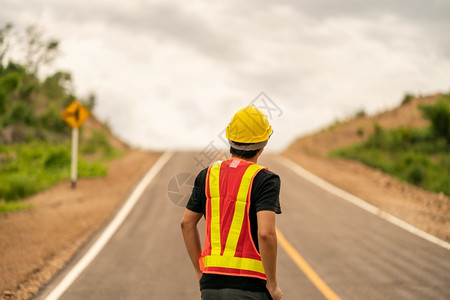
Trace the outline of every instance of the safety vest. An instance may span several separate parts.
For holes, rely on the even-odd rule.
[[[212,164],[208,170],[205,187],[205,191],[207,199],[206,207],[205,246],[199,260],[201,271],[207,273],[237,276],[253,277],[267,280],[260,255],[255,246],[251,233],[249,215],[252,182],[256,174],[265,167],[239,159],[232,158],[222,162],[218,161]]]

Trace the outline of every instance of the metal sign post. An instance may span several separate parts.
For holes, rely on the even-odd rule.
[[[78,158],[78,148],[79,132],[78,127],[72,129],[72,137],[71,158],[71,186],[74,190],[76,187],[77,174]]]
[[[76,187],[77,176],[78,158],[78,151],[79,131],[78,129],[90,115],[89,111],[80,103],[78,101],[74,101],[61,113],[62,117],[68,125],[72,127],[72,134],[71,157],[71,186],[74,190]]]

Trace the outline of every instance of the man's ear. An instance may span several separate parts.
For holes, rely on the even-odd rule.
[[[265,147],[263,147],[260,149],[259,150],[256,155],[256,157],[259,157],[262,153]]]

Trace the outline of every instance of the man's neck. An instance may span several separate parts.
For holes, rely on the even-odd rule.
[[[232,158],[235,158],[243,160],[250,162],[252,162],[256,164],[258,159],[258,156],[255,156],[251,158],[243,158],[236,156],[232,155]]]

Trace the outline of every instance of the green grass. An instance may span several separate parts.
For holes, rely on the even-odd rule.
[[[436,138],[429,129],[422,129],[400,128],[388,131],[382,129],[376,125],[374,134],[369,137],[366,142],[332,152],[330,156],[337,157],[342,157],[357,160],[371,167],[381,170],[398,178],[403,181],[413,184],[427,190],[439,193],[441,192],[450,196],[450,147],[445,139],[441,138]]]
[[[425,118],[430,121],[429,127],[420,129],[406,128],[399,128],[391,130],[385,130],[377,124],[374,125],[374,133],[363,143],[335,151],[329,155],[336,157],[342,157],[357,160],[367,165],[381,170],[398,178],[427,190],[439,193],[443,193],[450,196],[450,94],[445,94],[433,105],[422,105],[418,106]],[[408,102],[413,98],[407,95],[403,102]]]
[[[26,209],[17,201],[47,188],[59,182],[70,178],[70,143],[66,142],[62,143],[54,144],[47,142],[36,141],[28,143],[7,145],[0,145],[0,201],[3,201],[2,207],[0,213],[9,212],[15,210]],[[80,151],[78,167],[78,177],[104,177],[107,173],[106,163],[113,158],[119,156],[120,152],[107,146],[103,142],[103,146],[96,149],[99,158],[93,159],[87,159],[85,154],[92,154],[92,149],[88,152]]]
[[[25,210],[32,208],[34,206],[31,204],[19,202],[13,201],[15,202],[0,202],[0,214],[5,214],[16,211]]]

